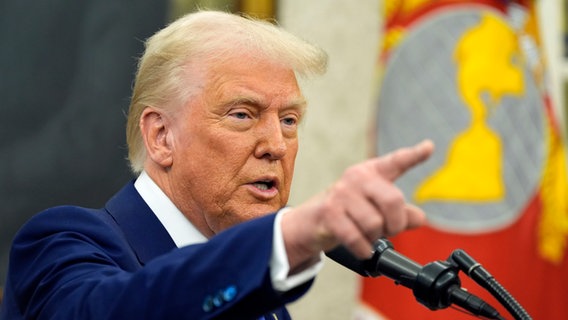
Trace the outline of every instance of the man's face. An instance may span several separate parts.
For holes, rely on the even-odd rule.
[[[254,57],[245,56],[210,68],[207,74],[201,74],[205,80],[200,92],[192,98],[174,120],[172,130],[174,142],[173,163],[169,172],[169,180],[173,201],[201,232],[209,236],[237,223],[275,211],[284,206],[288,200],[298,146],[298,126],[305,110],[305,102],[298,87],[294,71],[263,61],[255,61]]]

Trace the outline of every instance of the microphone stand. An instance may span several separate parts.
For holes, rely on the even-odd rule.
[[[394,280],[396,284],[402,285],[412,290],[417,301],[431,310],[437,310],[446,308],[454,304],[470,312],[474,315],[492,319],[504,319],[494,308],[479,298],[461,288],[461,282],[458,276],[460,269],[493,295],[508,311],[517,320],[532,320],[530,316],[523,308],[485,269],[463,250],[459,249],[454,251],[446,261],[437,261],[429,263],[423,266],[394,251],[392,243],[385,239],[379,239],[374,245],[374,255],[369,259],[362,261],[346,254],[346,249],[342,248],[334,253],[327,255],[333,258],[333,254],[340,254],[344,265],[364,276],[378,277],[382,275]]]
[[[382,275],[394,280],[397,285],[402,285],[412,290],[417,301],[429,309],[434,311],[446,308],[454,304],[476,316],[480,316],[489,319],[503,319],[496,309],[474,295],[469,293],[461,288],[461,282],[458,276],[459,269],[456,265],[447,261],[437,261],[429,263],[423,266],[394,251],[392,243],[385,239],[380,239],[374,244],[375,250],[373,256],[369,259],[364,261],[362,268],[367,271],[374,270],[374,272],[367,272],[367,276],[376,277]]]

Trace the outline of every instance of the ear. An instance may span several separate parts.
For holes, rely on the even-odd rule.
[[[151,107],[147,107],[141,114],[140,123],[140,128],[148,155],[151,161],[163,168],[167,168],[171,166],[173,162],[173,155],[172,132],[166,117],[165,116],[162,111],[155,109]]]

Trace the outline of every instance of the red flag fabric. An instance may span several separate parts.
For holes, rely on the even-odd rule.
[[[402,234],[391,239],[396,250],[422,264],[447,259],[454,249],[461,248],[483,265],[516,299],[534,319],[568,319],[568,248],[568,187],[565,146],[544,82],[545,76],[534,1],[384,0],[384,44],[378,64],[381,71],[374,136],[378,155],[429,137],[437,144],[435,154],[426,164],[410,172],[397,183],[409,198],[427,212],[429,224],[425,227]],[[392,280],[380,277],[362,279],[358,319],[469,319],[473,317],[454,308],[432,311],[418,303],[409,289],[394,284]],[[463,287],[490,303],[508,320],[513,317],[487,292],[460,272]]]

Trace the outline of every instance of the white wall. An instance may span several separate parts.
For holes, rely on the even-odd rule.
[[[372,120],[371,94],[379,40],[379,0],[349,1],[325,1],[279,0],[279,21],[286,29],[323,48],[329,55],[329,66],[327,74],[322,77],[310,80],[303,86],[309,105],[306,120],[300,133],[300,150],[297,161],[291,201],[291,205],[304,201],[310,196],[325,189],[330,183],[339,177],[345,168],[366,158],[368,153],[366,132]],[[331,261],[327,260],[311,291],[299,301],[289,306],[293,319],[350,319],[352,310],[357,294],[357,282],[356,275]]]

